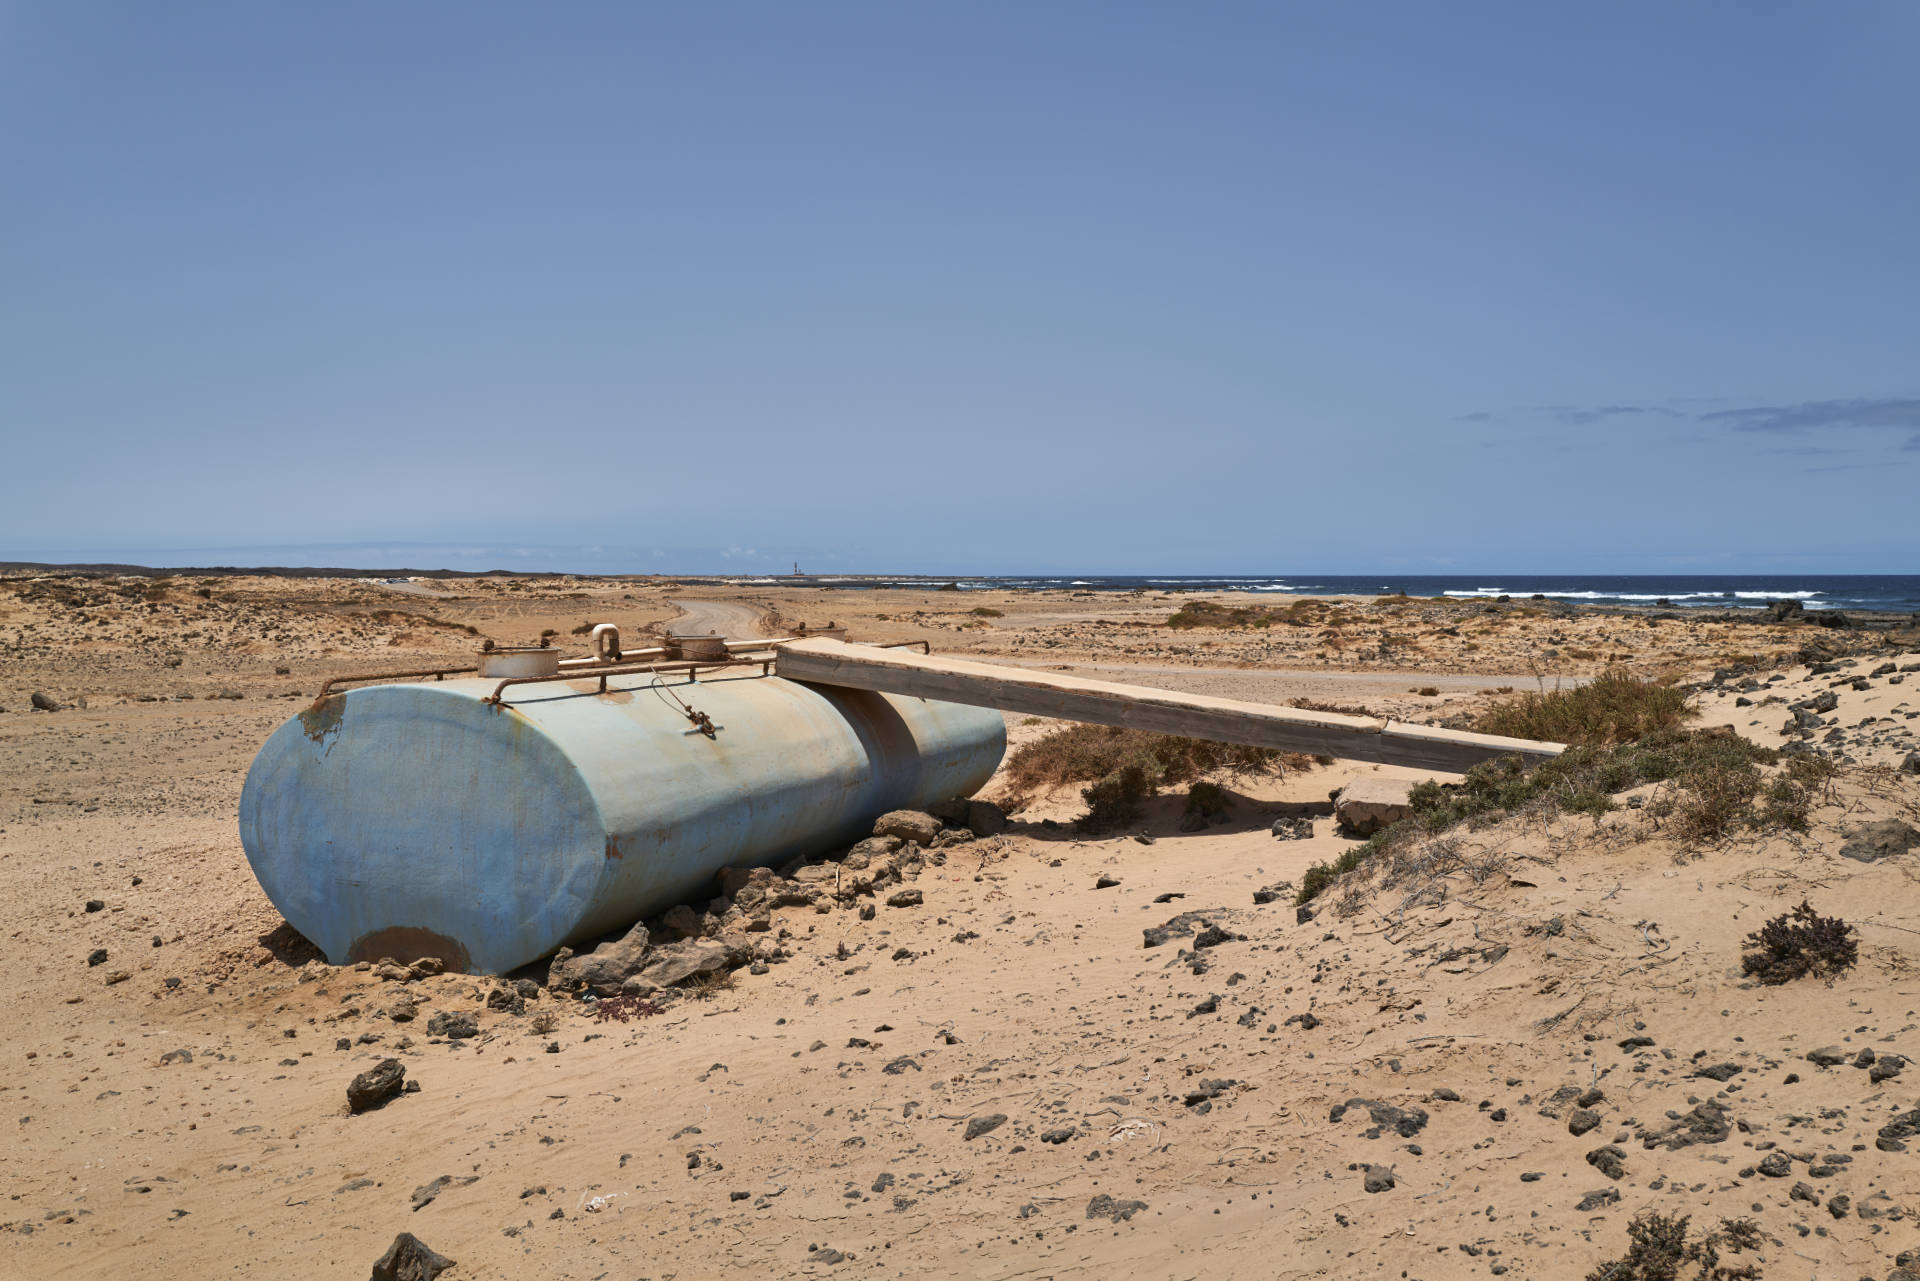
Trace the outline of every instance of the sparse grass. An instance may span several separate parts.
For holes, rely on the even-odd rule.
[[[450,621],[431,616],[412,613],[405,611],[382,608],[363,612],[350,612],[346,617],[367,619],[382,626],[417,627],[456,631],[476,636],[480,634],[474,626]]]
[[[985,606],[977,606],[968,611],[973,615],[984,618],[998,618],[1004,616],[1004,611]]]
[[[1262,629],[1272,626],[1281,611],[1261,606],[1229,606],[1206,600],[1197,600],[1186,603],[1168,618],[1165,626],[1177,630],[1205,627],[1220,628],[1251,628]]]
[[[1663,681],[1641,679],[1618,669],[1609,669],[1589,682],[1573,688],[1524,692],[1510,701],[1490,707],[1476,719],[1474,727],[1477,732],[1574,745],[1626,744],[1656,731],[1674,729],[1697,714],[1682,691]]]
[[[1661,729],[1629,744],[1606,747],[1577,747],[1528,771],[1515,756],[1476,765],[1459,784],[1443,786],[1430,780],[1412,788],[1409,817],[1345,852],[1338,860],[1309,869],[1302,880],[1296,901],[1306,904],[1339,877],[1398,842],[1424,835],[1436,835],[1461,824],[1491,822],[1524,809],[1548,814],[1585,813],[1597,817],[1614,809],[1613,795],[1649,783],[1673,781],[1686,791],[1671,807],[1683,839],[1709,839],[1742,822],[1764,825],[1768,816],[1755,813],[1751,804],[1761,785],[1757,766],[1778,760],[1778,754],[1725,730]]]
[[[1017,808],[1045,789],[1072,783],[1091,784],[1082,790],[1090,811],[1079,823],[1087,831],[1111,830],[1138,817],[1143,802],[1165,787],[1194,782],[1214,773],[1235,776],[1274,774],[1311,765],[1311,758],[1295,753],[1096,725],[1068,725],[1013,751],[1005,767],[1011,805]]]
[[[732,971],[722,970],[697,975],[682,984],[681,989],[689,999],[698,1001],[714,999],[720,995],[737,987],[737,981]]]
[[[1780,985],[1809,974],[1832,978],[1856,964],[1858,947],[1855,928],[1838,918],[1819,916],[1805,899],[1796,909],[1773,918],[1745,938],[1746,945],[1754,949],[1743,956],[1742,971],[1767,985]]]
[[[1690,1216],[1670,1217],[1646,1209],[1628,1224],[1629,1248],[1621,1258],[1604,1262],[1587,1274],[1586,1281],[1684,1281],[1761,1281],[1762,1273],[1756,1265],[1730,1266],[1719,1261],[1722,1248],[1731,1253],[1758,1250],[1762,1239],[1757,1225],[1751,1219],[1723,1220],[1716,1230],[1689,1241]]]
[[[1289,700],[1289,705],[1298,709],[1373,718],[1374,713],[1363,707],[1333,703],[1301,697]]]
[[[1785,769],[1768,784],[1763,793],[1764,808],[1762,814],[1767,826],[1799,832],[1808,830],[1811,809],[1816,802],[1831,799],[1831,781],[1838,768],[1826,758],[1809,754],[1797,754],[1788,758]]]

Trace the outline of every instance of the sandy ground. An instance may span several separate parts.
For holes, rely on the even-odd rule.
[[[1178,599],[689,589],[643,580],[393,584],[243,579],[0,583],[0,926],[6,940],[7,1159],[0,1168],[0,1276],[362,1276],[400,1230],[457,1260],[454,1277],[681,1278],[729,1276],[1576,1277],[1625,1248],[1625,1223],[1639,1209],[1755,1219],[1765,1277],[1882,1277],[1920,1238],[1920,1138],[1886,1151],[1881,1131],[1920,1104],[1920,1067],[1891,1075],[1851,1064],[1920,1054],[1920,851],[1866,863],[1837,854],[1851,833],[1883,817],[1920,822],[1920,782],[1896,772],[1920,690],[1864,638],[1803,627],[1680,623],[1424,602],[1341,602],[1340,649],[1298,629],[1168,631]],[[542,992],[519,1014],[485,1008],[494,980],[452,975],[399,983],[311,959],[252,882],[234,827],[238,791],[253,750],[327,675],[458,662],[485,636],[515,644],[611,617],[634,639],[687,616],[674,598],[750,608],[769,624],[840,621],[859,639],[907,639],[1155,684],[1279,701],[1299,696],[1434,722],[1466,714],[1501,687],[1580,678],[1607,662],[1705,672],[1747,654],[1781,663],[1703,692],[1704,717],[1780,747],[1791,704],[1842,683],[1822,725],[1791,736],[1854,758],[1802,834],[1681,849],[1645,810],[1472,832],[1453,871],[1324,900],[1301,922],[1286,886],[1350,844],[1319,819],[1309,840],[1277,840],[1266,829],[1284,802],[1318,798],[1369,767],[1341,764],[1247,784],[1226,825],[1181,833],[1173,797],[1124,837],[1079,838],[1071,794],[1036,803],[1003,835],[953,847],[915,879],[922,905],[779,909],[769,936],[788,955],[705,996],[623,1024]],[[1833,982],[1756,988],[1738,970],[1742,936],[1804,897],[1860,927],[1862,963]],[[346,1081],[389,1054],[422,1086],[379,1111],[348,1116]],[[438,1011],[474,1012],[481,1034],[450,1042],[425,1030]],[[1810,645],[1841,668],[1815,674],[1794,659]],[[1198,913],[1158,947],[1142,930]],[[412,1022],[391,1019],[403,991],[424,1001]],[[1848,1059],[1824,1068],[1805,1056],[1832,1045]],[[1595,1126],[1569,1133],[1582,1093]],[[1196,920],[1228,936],[1194,947]]]

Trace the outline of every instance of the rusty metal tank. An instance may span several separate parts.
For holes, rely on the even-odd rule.
[[[435,956],[456,971],[499,973],[706,893],[720,869],[777,863],[859,840],[881,813],[972,794],[992,776],[1005,749],[1004,721],[995,710],[791,681],[753,669],[689,677],[683,673],[586,676],[515,686],[494,704],[498,680],[477,678],[369,686],[325,698],[275,731],[251,765],[240,803],[240,830],[252,869],[276,908],[333,962]],[[711,736],[687,717],[687,705],[705,716]]]

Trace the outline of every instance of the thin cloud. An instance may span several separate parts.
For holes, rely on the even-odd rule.
[[[1700,416],[1702,423],[1727,425],[1744,432],[1799,432],[1841,427],[1856,428],[1887,428],[1920,430],[1920,398],[1855,398],[1842,400],[1811,401],[1794,404],[1758,406],[1709,412]]]
[[[1581,426],[1592,425],[1615,417],[1644,416],[1658,416],[1678,419],[1688,416],[1678,411],[1660,406],[1614,404],[1588,408],[1568,407],[1555,407],[1548,412],[1557,420],[1570,425]]]

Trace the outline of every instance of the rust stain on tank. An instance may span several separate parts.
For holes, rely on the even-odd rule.
[[[465,973],[471,968],[471,957],[465,945],[450,937],[427,928],[411,926],[389,926],[365,934],[354,941],[348,951],[347,962],[374,961],[389,958],[402,964],[429,957],[438,959],[448,972]]]
[[[623,859],[624,855],[619,845],[617,838],[610,836],[606,839],[605,850],[605,855],[608,860],[618,860]]]
[[[332,694],[318,701],[312,706],[300,712],[298,716],[307,737],[317,743],[324,742],[327,736],[339,730],[344,715],[345,698],[344,694]]]

